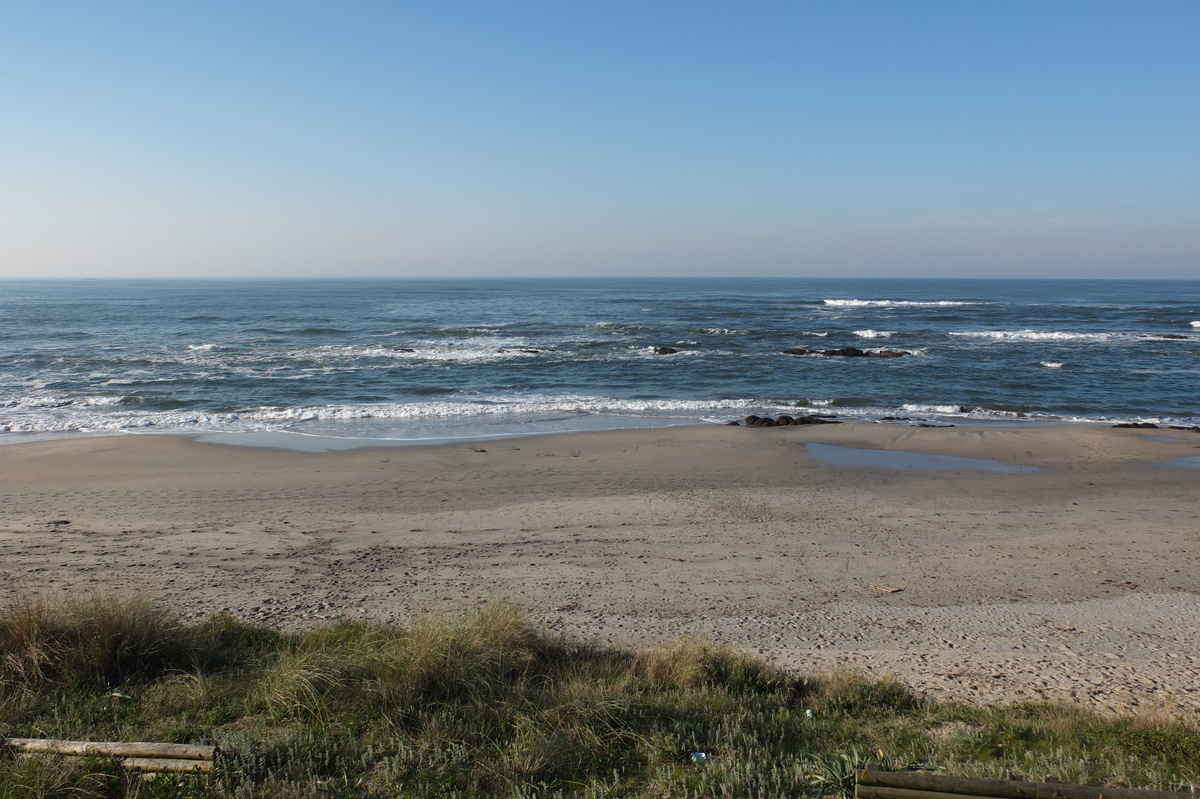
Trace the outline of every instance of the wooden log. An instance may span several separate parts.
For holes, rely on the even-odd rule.
[[[877,792],[870,794],[878,799],[947,799],[948,795],[999,799],[1195,799],[1193,794],[1141,789],[1116,788],[1062,784],[958,777],[916,772],[887,772],[870,769],[865,769],[857,773],[857,784],[862,787],[890,789],[887,796]],[[867,799],[866,793],[859,795]]]
[[[208,746],[146,742],[95,742],[46,739],[8,738],[6,743],[18,752],[83,756],[90,755],[107,755],[121,757],[141,757],[213,761],[217,753],[217,746]]]
[[[966,799],[966,795],[962,794],[913,789],[897,788],[886,786],[867,785],[857,784],[855,795],[856,799]],[[981,795],[971,795],[968,799],[1010,799],[1007,797],[985,797]]]
[[[211,771],[214,765],[212,761],[169,758],[127,757],[120,760],[121,766],[130,771],[161,773],[168,772],[206,772]]]

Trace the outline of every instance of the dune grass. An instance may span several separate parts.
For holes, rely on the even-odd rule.
[[[691,640],[636,653],[564,641],[540,631],[513,605],[488,605],[459,616],[421,619],[406,627],[344,623],[290,635],[222,617],[186,626],[146,601],[96,598],[56,606],[20,598],[0,611],[0,736],[218,744],[223,753],[212,775],[131,779],[105,759],[24,759],[0,752],[0,797],[281,797],[420,796],[445,797],[736,797],[847,796],[854,768],[871,759],[896,768],[914,765],[967,776],[1056,775],[1068,782],[1176,789],[1200,780],[1200,730],[1167,718],[1101,718],[1074,708],[1040,704],[991,709],[932,703],[897,684],[840,672],[799,678],[729,649]]]

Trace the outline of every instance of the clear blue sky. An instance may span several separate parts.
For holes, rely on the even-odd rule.
[[[606,275],[1200,277],[1200,3],[1195,0],[918,0],[755,2],[620,0],[340,2],[77,2],[0,2],[0,277]]]

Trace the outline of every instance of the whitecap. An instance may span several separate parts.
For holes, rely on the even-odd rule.
[[[893,336],[896,331],[879,331],[871,329],[867,329],[865,330],[853,331],[853,335],[862,338],[887,338]]]
[[[1041,361],[1040,365],[1046,368],[1053,369],[1058,369],[1063,367],[1066,363],[1060,362]]]
[[[1015,331],[1007,331],[1003,330],[952,332],[948,334],[953,337],[979,338],[1003,341],[1082,341],[1097,342],[1108,341],[1120,335],[1112,333],[1082,333],[1058,331],[1038,331],[1030,329]]]
[[[1195,320],[1190,322],[1190,326],[1194,328],[1200,328],[1200,320]]]
[[[623,333],[625,332],[650,330],[650,328],[642,325],[622,323],[609,321],[591,323],[589,327],[597,329],[614,331]]]
[[[956,414],[965,413],[967,410],[963,405],[915,404],[903,404],[902,409],[907,412],[923,413],[946,414]]]
[[[977,302],[944,300],[940,301],[879,300],[845,299],[824,299],[823,303],[830,306],[841,307],[956,307],[983,304]]]

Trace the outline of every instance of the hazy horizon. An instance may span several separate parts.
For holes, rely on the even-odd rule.
[[[562,4],[531,2],[422,5],[216,2],[195,7],[134,2],[115,7],[7,3],[0,48],[0,278],[864,277],[1194,279],[1200,269],[1200,4],[1183,0],[981,4],[916,0],[910,3]]]

